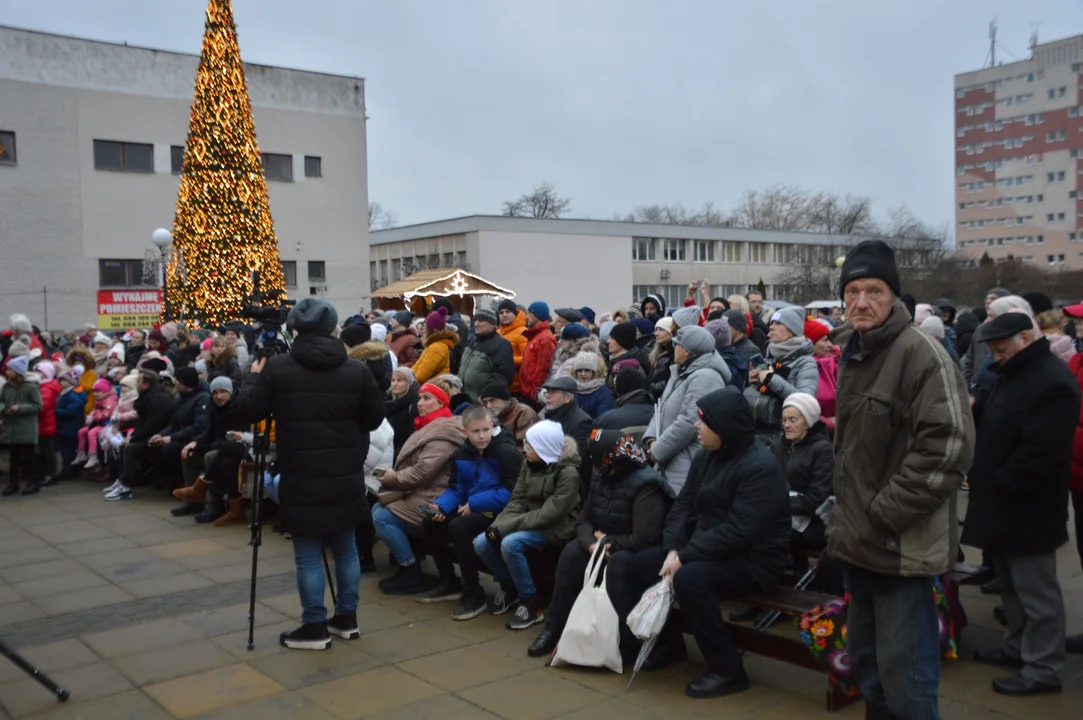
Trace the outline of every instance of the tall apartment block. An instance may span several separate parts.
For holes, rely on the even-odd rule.
[[[959,255],[976,263],[986,252],[993,260],[1014,259],[1051,268],[1083,269],[1083,138],[1083,35],[1033,46],[1028,59],[955,75],[956,179],[955,190],[956,246]]]

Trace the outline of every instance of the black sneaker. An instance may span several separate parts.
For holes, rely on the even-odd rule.
[[[431,603],[457,601],[461,599],[463,594],[463,589],[461,581],[456,577],[451,578],[442,579],[436,587],[426,590],[415,595],[415,600],[420,603]]]
[[[280,644],[291,649],[314,650],[327,650],[331,645],[331,637],[324,623],[311,623],[303,625],[295,631],[280,634]]]
[[[491,614],[496,615],[501,615],[509,612],[519,603],[516,591],[508,591],[500,590],[493,599]]]
[[[397,567],[395,572],[390,576],[381,579],[378,583],[378,587],[382,590],[389,584],[398,580],[403,575],[405,568],[401,567]]]
[[[539,611],[537,599],[526,602],[520,602],[514,613],[506,623],[506,627],[511,630],[524,630],[529,628],[544,621],[544,615]]]
[[[463,621],[472,619],[484,613],[487,609],[487,605],[484,590],[479,586],[473,586],[465,589],[463,593],[461,602],[457,605],[452,614],[452,619],[458,621]]]
[[[337,614],[326,622],[327,631],[346,640],[358,639],[360,635],[355,613],[348,614]]]
[[[380,588],[383,593],[389,595],[414,595],[422,591],[425,585],[425,580],[419,563],[415,562],[410,565],[400,568],[401,572],[392,578]]]

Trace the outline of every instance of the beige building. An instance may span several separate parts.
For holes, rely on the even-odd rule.
[[[1028,59],[955,75],[956,191],[956,244],[959,255],[976,262],[986,253],[996,261],[1009,257],[1051,268],[1083,268],[1083,196],[1079,192],[1083,153],[1083,101],[1079,97],[1083,70],[1083,35],[1033,46]]]
[[[517,293],[517,301],[524,305],[539,299],[561,306],[589,306],[600,312],[624,306],[651,293],[660,293],[670,307],[682,304],[691,280],[707,280],[713,297],[743,294],[763,281],[769,299],[787,300],[788,290],[779,280],[784,270],[796,264],[834,266],[835,260],[862,238],[826,234],[648,224],[595,220],[515,218],[498,216],[473,216],[371,232],[369,271],[373,290],[422,269],[460,267]]]
[[[143,263],[155,228],[172,226],[198,56],[54,35],[0,26],[0,235],[0,318],[22,311],[42,328],[71,329],[96,318],[96,292],[100,289],[156,288],[155,272],[144,272]],[[272,214],[291,297],[320,296],[335,304],[342,315],[355,312],[368,286],[367,172],[364,83],[362,79],[248,64],[245,68],[260,149],[263,153]]]

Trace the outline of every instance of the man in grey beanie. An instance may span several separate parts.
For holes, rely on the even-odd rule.
[[[343,343],[330,335],[337,325],[337,313],[329,303],[313,298],[304,298],[289,313],[286,326],[297,334],[290,353],[254,361],[235,402],[241,420],[252,423],[273,417],[281,478],[279,485],[279,518],[284,530],[292,534],[300,599],[303,608],[301,628],[280,635],[281,644],[292,649],[325,650],[331,645],[330,632],[346,640],[359,637],[356,615],[361,572],[354,531],[369,510],[365,498],[364,467],[369,445],[369,433],[380,427],[385,415],[381,394],[366,363],[348,357]],[[324,601],[325,585],[322,560],[324,544],[332,546],[338,590],[334,616],[328,619]]]

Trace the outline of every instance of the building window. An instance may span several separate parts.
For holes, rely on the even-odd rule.
[[[183,161],[185,150],[185,146],[175,146],[171,146],[171,172],[174,174],[180,174],[183,170]]]
[[[664,239],[664,259],[667,261],[685,261],[685,241],[682,239]]]
[[[1057,176],[1057,180],[1060,181],[1064,181],[1065,179],[1065,172],[1063,171],[1058,171]]]
[[[741,243],[733,241],[723,241],[722,261],[726,263],[737,263],[741,262]]]
[[[750,262],[755,263],[766,263],[768,256],[768,243],[755,243],[749,242],[750,258]]]
[[[1052,213],[1048,213],[1047,216],[1047,222],[1052,222],[1054,219],[1054,214]]]
[[[1044,235],[1038,235],[1036,241],[1039,245],[1044,243]]]
[[[15,133],[11,131],[0,131],[0,164],[7,165],[16,165],[16,154]]]
[[[1049,100],[1055,99],[1056,94],[1056,90],[1054,88],[1050,88],[1047,93],[1048,97]]]
[[[633,260],[642,261],[653,261],[656,259],[655,252],[655,238],[635,237],[633,240]]]
[[[1047,182],[1054,182],[1055,180],[1055,173],[1051,172],[1050,172],[1048,173],[1047,174]]]
[[[314,281],[323,282],[326,280],[325,267],[325,261],[308,261],[308,277],[309,281]]]
[[[93,145],[95,170],[106,170],[149,173],[154,173],[153,145],[149,144],[94,140]]]
[[[715,258],[715,243],[712,241],[695,241],[695,262],[714,262]]]
[[[261,164],[266,179],[276,181],[293,182],[293,168],[291,155],[281,154],[261,153]]]
[[[466,251],[458,251],[456,254],[456,269],[469,270],[467,259],[467,255]]]
[[[157,278],[144,280],[142,260],[104,260],[99,260],[99,287],[108,288],[158,287]]]
[[[281,261],[280,263],[286,288],[297,288],[297,265],[296,261]]]
[[[1064,97],[1066,93],[1066,86],[1060,86],[1058,90],[1058,97]]]
[[[305,156],[304,161],[304,171],[306,177],[322,177],[322,158],[318,156]]]
[[[441,268],[453,268],[454,258],[454,253],[450,252],[445,252],[447,253],[443,253],[443,257],[441,263]]]
[[[1057,213],[1057,220],[1062,222],[1065,218],[1065,214],[1066,213],[1061,212]]]
[[[403,262],[401,258],[396,258],[391,263],[391,275],[390,282],[397,282],[402,279],[402,266]],[[386,283],[386,267],[382,266],[382,270]]]

